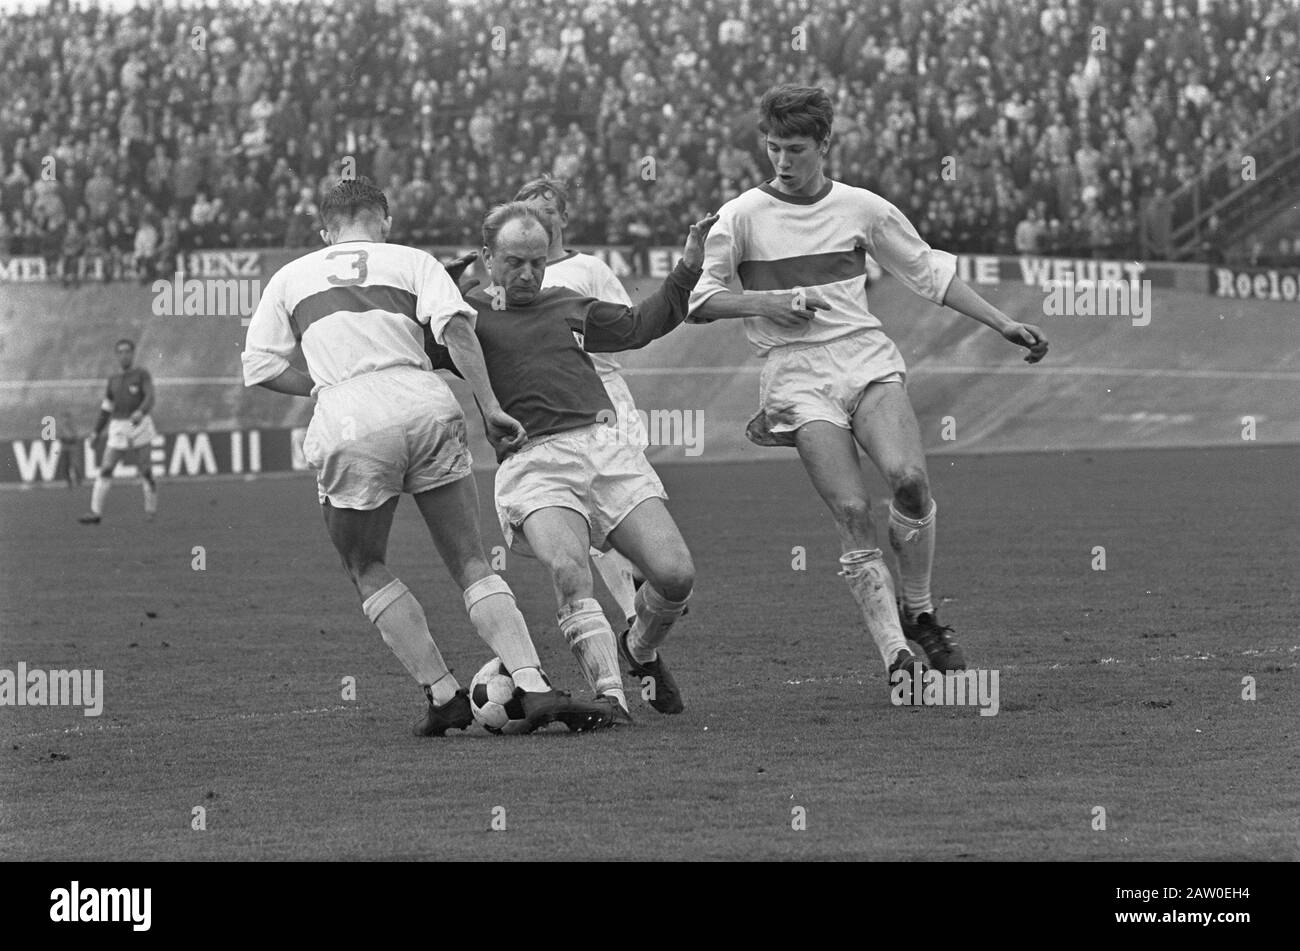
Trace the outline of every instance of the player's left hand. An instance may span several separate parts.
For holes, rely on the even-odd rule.
[[[1013,323],[1001,332],[1005,339],[1013,343],[1027,348],[1030,352],[1025,357],[1025,362],[1032,364],[1039,362],[1046,354],[1048,350],[1048,342],[1042,330],[1034,325],[1019,323]]]
[[[494,449],[498,463],[523,447],[527,437],[526,431],[520,422],[502,410],[498,409],[484,414],[484,418],[487,436]]]
[[[444,264],[445,269],[452,280],[456,282],[460,291],[463,295],[481,283],[478,279],[465,277],[466,272],[479,256],[478,251],[471,251]]]
[[[139,425],[143,418],[143,413],[138,409],[131,413],[130,420],[133,425]]]
[[[690,228],[688,236],[683,252],[683,261],[689,268],[697,270],[701,268],[704,260],[704,245],[710,229],[717,222],[719,215],[711,214],[693,224]]]

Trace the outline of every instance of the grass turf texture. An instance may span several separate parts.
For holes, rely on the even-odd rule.
[[[497,738],[479,730],[428,741],[408,735],[422,698],[364,616],[326,537],[309,479],[162,483],[160,520],[144,523],[137,485],[118,481],[101,527],[76,525],[87,491],[0,492],[1,667],[103,668],[105,704],[99,719],[70,708],[0,707],[0,857],[7,859],[1232,859],[1300,859],[1300,771],[1296,759],[1300,516],[1295,495],[1300,448],[933,457],[929,468],[941,511],[934,591],[973,665],[1000,669],[1001,711],[891,707],[883,668],[840,577],[834,528],[790,452],[771,450],[768,463],[661,465],[674,513],[697,560],[697,595],[665,651],[687,700],[686,714],[663,718],[636,700],[634,730],[574,737],[557,728],[532,737]],[[401,502],[389,562],[423,602],[444,653],[464,684],[487,657],[409,499]],[[506,569],[553,680],[581,695],[582,679],[555,626],[551,591],[537,563],[511,555]],[[488,545],[498,544],[487,476],[479,477]],[[205,807],[207,831],[191,831],[192,807]],[[490,831],[494,806],[505,807],[506,832]],[[1242,677],[1257,679],[1257,700],[1242,700]],[[791,570],[795,545],[807,550],[807,571]],[[1092,831],[1093,807],[1106,808],[1107,830]],[[792,830],[792,807],[805,808],[807,831]],[[205,547],[206,571],[192,571],[193,546]],[[343,700],[341,679],[356,677],[356,701]],[[1106,571],[1091,570],[1096,545],[1106,547]]]

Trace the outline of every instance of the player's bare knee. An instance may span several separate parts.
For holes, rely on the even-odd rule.
[[[695,577],[695,570],[689,554],[669,564],[658,566],[647,574],[647,581],[669,601],[683,601],[692,593]]]
[[[927,476],[923,469],[911,468],[903,471],[893,478],[894,490],[894,502],[903,514],[916,518],[923,518],[930,507],[930,489]]]
[[[846,529],[855,532],[864,532],[869,530],[872,524],[871,507],[870,500],[864,497],[852,496],[847,496],[835,500],[830,503],[831,514],[839,524]]]

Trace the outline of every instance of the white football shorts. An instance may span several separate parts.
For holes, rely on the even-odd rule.
[[[472,464],[463,412],[449,387],[436,374],[414,367],[396,366],[361,375],[319,390],[315,410],[303,443],[304,456],[317,474],[319,502],[342,508],[372,510],[402,492],[415,494],[457,481],[470,474]]]
[[[621,439],[615,428],[599,423],[539,438],[505,460],[496,472],[495,501],[502,533],[510,549],[524,555],[533,554],[521,530],[525,519],[542,508],[561,507],[578,512],[588,523],[591,549],[609,551],[608,535],[634,509],[649,498],[668,499],[661,481],[639,448]]]
[[[601,375],[601,379],[617,413],[616,424],[625,435],[625,441],[643,453],[649,446],[649,438],[637,409],[631,393],[623,377],[617,371]]]
[[[108,424],[106,446],[106,450],[126,451],[150,447],[157,436],[156,428],[150,415],[145,414],[137,425],[129,419],[111,419]]]
[[[760,378],[760,405],[771,433],[792,432],[811,421],[826,421],[845,429],[851,429],[851,421],[868,385],[877,382],[905,382],[906,366],[895,344],[879,329],[870,329],[822,344],[790,345],[772,349],[766,359]]]

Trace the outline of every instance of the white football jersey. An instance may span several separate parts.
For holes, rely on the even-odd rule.
[[[595,256],[570,250],[563,258],[547,264],[543,282],[543,288],[560,286],[568,288],[581,295],[630,306],[632,302],[621,282],[607,264]],[[602,378],[618,374],[622,367],[612,354],[590,353],[590,357],[595,368]]]
[[[929,246],[899,209],[874,192],[828,180],[819,195],[805,197],[785,195],[769,183],[752,188],[724,204],[706,240],[703,273],[690,298],[692,314],[713,295],[723,291],[775,295],[787,301],[800,289],[818,293],[830,306],[793,327],[757,315],[742,320],[754,353],[765,357],[772,348],[795,344],[823,344],[882,324],[869,308],[866,291],[867,261],[872,259],[916,294],[940,305],[956,272],[956,256]]]
[[[274,378],[288,368],[295,347],[300,344],[315,391],[359,375],[395,366],[432,367],[424,348],[424,328],[433,319],[444,319],[457,311],[472,317],[475,313],[441,264],[427,252],[401,245],[364,241],[344,241],[312,252],[286,264],[269,279],[249,325],[242,360],[245,385],[249,387]]]

